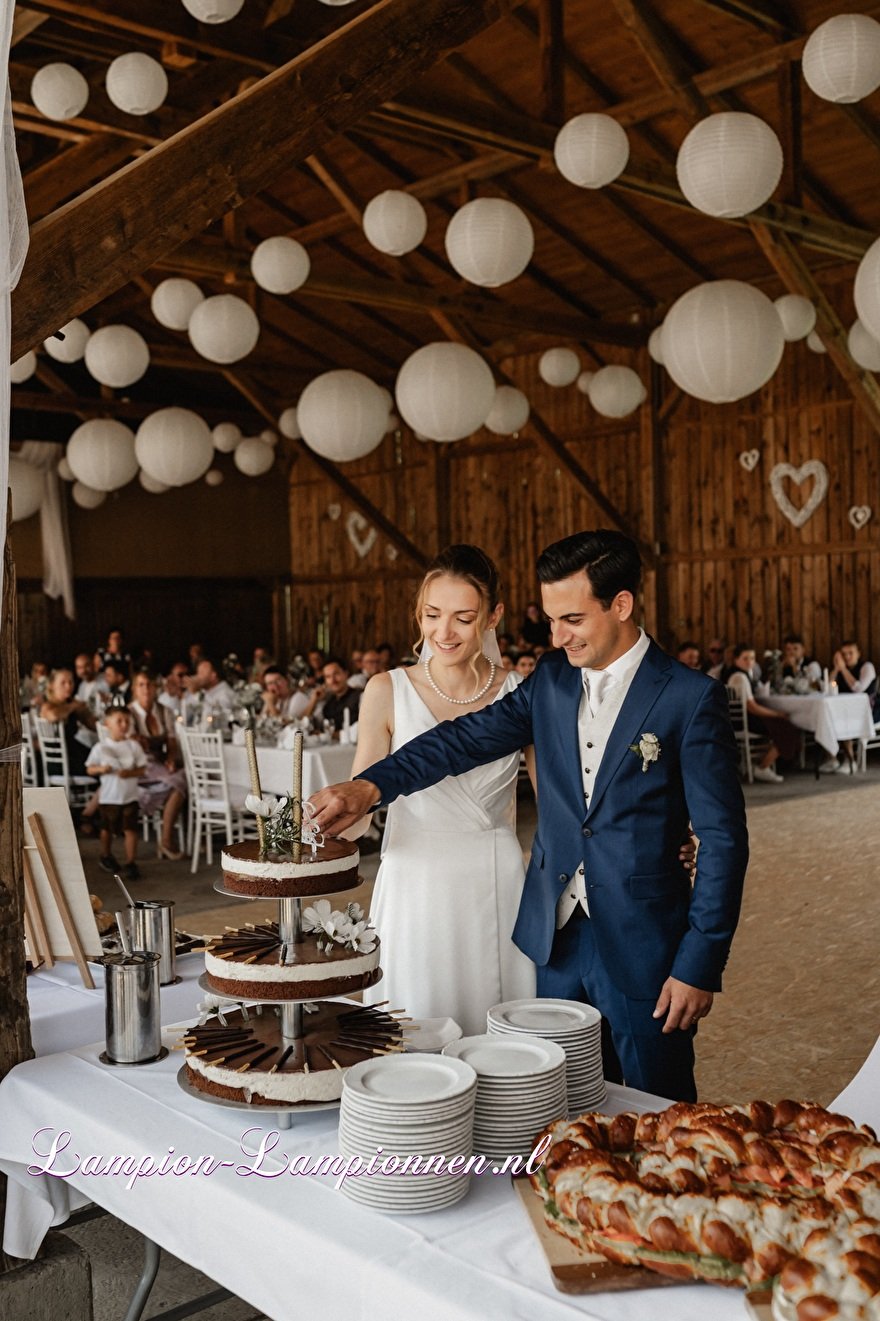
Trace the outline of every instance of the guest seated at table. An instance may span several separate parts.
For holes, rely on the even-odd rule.
[[[359,671],[351,673],[349,680],[349,687],[363,690],[370,678],[376,674],[382,672],[382,662],[377,648],[370,648],[362,653]]]
[[[376,649],[380,659],[381,668],[380,672],[385,673],[389,672],[397,666],[397,659],[393,648],[389,642],[386,641],[379,644]]]
[[[108,695],[108,688],[103,674],[96,674],[92,656],[86,651],[75,656],[74,667],[75,677],[78,685],[76,689],[76,699],[84,703],[97,715],[102,714]]]
[[[799,635],[791,634],[783,639],[781,674],[782,678],[802,678],[808,680],[811,688],[818,690],[822,683],[822,668],[817,662],[807,657],[804,640]]]
[[[312,686],[322,684],[322,672],[325,661],[324,651],[314,648],[307,652],[306,657],[310,672],[310,677],[309,681]]]
[[[112,628],[108,634],[107,642],[103,648],[99,648],[98,653],[102,667],[109,661],[116,662],[127,680],[130,676],[132,661],[131,655],[125,649],[122,631],[117,628]]]
[[[162,810],[162,826],[159,856],[171,860],[178,860],[184,855],[174,849],[173,831],[187,792],[186,776],[182,768],[174,715],[167,707],[159,704],[156,683],[150,675],[142,672],[136,675],[132,683],[133,699],[128,707],[133,723],[132,736],[142,747],[146,755],[146,766],[138,783],[138,802],[142,813],[149,818],[157,811]]]
[[[336,657],[329,657],[322,670],[325,694],[322,712],[323,719],[332,723],[335,733],[341,731],[344,725],[345,712],[348,711],[350,725],[354,725],[358,718],[361,692],[348,686],[348,672],[344,662]]]
[[[21,709],[25,710],[42,705],[45,695],[48,682],[48,666],[43,662],[35,662],[31,667],[29,673],[22,681],[20,688]]]
[[[679,662],[692,669],[697,670],[701,669],[701,659],[699,645],[695,642],[687,640],[680,644],[676,655]]]
[[[203,716],[219,720],[231,717],[238,705],[233,689],[221,676],[220,666],[215,662],[207,658],[199,661],[194,675],[185,680],[188,693],[184,714],[188,715],[193,708]]]
[[[189,676],[189,670],[186,662],[176,660],[162,682],[162,690],[159,694],[158,701],[161,705],[169,710],[175,718],[182,714],[184,698],[186,693],[185,681]]]
[[[190,672],[194,674],[198,665],[205,657],[204,645],[200,642],[192,642],[188,648],[188,654],[189,668]]]
[[[721,680],[745,699],[747,724],[749,732],[765,735],[770,741],[766,753],[754,771],[754,779],[768,783],[782,783],[784,778],[775,771],[775,764],[780,755],[787,760],[793,760],[799,756],[801,735],[785,714],[771,709],[756,700],[752,684],[751,673],[755,664],[755,651],[751,644],[741,643],[734,646],[733,666],[722,671]]]
[[[506,673],[512,672],[515,668],[516,664],[513,657],[510,653],[502,653],[500,663],[500,668]]]
[[[530,648],[537,646],[547,647],[550,642],[550,625],[543,615],[540,604],[536,601],[529,601],[526,606],[525,613],[520,628],[520,637],[524,646]]]
[[[724,662],[725,644],[723,638],[711,638],[705,649],[705,657],[700,667],[703,672],[714,678],[720,678],[720,667],[723,667]],[[717,669],[717,673],[712,672]]]
[[[518,673],[526,677],[534,671],[537,663],[534,653],[530,650],[523,650],[519,654],[513,668]]]
[[[106,690],[105,701],[105,707],[126,707],[130,698],[130,683],[128,673],[119,660],[108,660],[102,667],[101,675]]]
[[[247,675],[248,681],[252,683],[261,683],[266,669],[274,663],[269,651],[263,647],[256,647],[253,652],[251,665],[248,670]]]
[[[321,688],[314,688],[308,692],[292,689],[288,676],[277,666],[269,666],[264,671],[262,680],[263,688],[263,714],[289,722],[310,717],[314,712],[321,695]]]
[[[862,657],[858,643],[850,639],[842,643],[838,651],[834,655],[830,680],[836,684],[839,693],[865,693],[872,702],[872,716],[875,723],[880,721],[880,696],[878,692],[878,679],[874,663]],[[846,760],[842,761],[836,756],[830,756],[818,767],[823,773],[854,773],[856,759],[853,739],[841,740],[841,746]]]
[[[86,774],[86,762],[89,750],[88,741],[84,741],[78,736],[82,728],[93,732],[96,728],[95,717],[84,702],[77,700],[74,695],[74,677],[71,670],[62,667],[50,673],[45,695],[39,710],[39,718],[63,725],[64,740],[67,748],[69,771],[71,775],[81,776]]]

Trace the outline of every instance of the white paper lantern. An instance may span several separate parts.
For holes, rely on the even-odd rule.
[[[169,486],[156,480],[143,470],[138,473],[138,479],[140,484],[144,490],[152,494],[162,494],[171,489]]]
[[[32,516],[41,506],[45,488],[44,474],[32,465],[13,456],[9,457],[8,481],[12,496],[12,522],[21,522]]]
[[[168,92],[168,80],[163,66],[152,57],[142,52],[131,52],[115,58],[107,69],[105,86],[109,99],[118,109],[130,114],[140,116],[151,114],[163,104]]]
[[[731,402],[749,395],[767,382],[778,367],[784,347],[782,324],[773,304],[762,292],[745,283],[732,280],[721,280],[698,285],[680,297],[668,312],[664,324],[663,348],[666,368],[673,380],[685,393],[711,403]]]
[[[468,281],[482,287],[495,288],[514,280],[523,272],[531,259],[534,248],[534,236],[531,224],[523,211],[513,203],[501,198],[477,198],[461,207],[453,216],[446,230],[445,247],[449,261],[458,274]]]
[[[660,365],[663,365],[663,326],[659,325],[652,331],[648,341],[648,353],[652,360]]]
[[[136,476],[139,464],[135,452],[135,434],[125,425],[114,419],[100,418],[86,421],[73,432],[68,443],[66,457],[76,480],[97,491],[108,492],[124,486]]]
[[[227,22],[237,16],[244,4],[244,0],[182,0],[185,9],[198,21],[209,24],[219,24]]]
[[[576,388],[583,394],[588,395],[590,384],[595,374],[593,371],[583,371],[578,376],[576,380]]]
[[[282,435],[289,439],[294,440],[300,439],[302,434],[298,424],[296,407],[289,407],[283,411],[278,420],[278,426]]]
[[[115,388],[128,387],[143,377],[149,365],[150,359],[149,349],[143,337],[135,330],[128,326],[117,324],[102,327],[91,334],[86,343],[84,356],[86,368],[92,376],[102,384]]]
[[[377,250],[389,255],[400,256],[417,248],[424,238],[427,230],[427,214],[421,202],[410,194],[399,190],[387,190],[372,198],[365,208],[362,219],[363,230],[368,242]]]
[[[178,331],[185,331],[196,307],[203,301],[205,296],[195,282],[185,278],[173,277],[164,280],[157,285],[151,296],[151,312],[159,324],[167,328]]]
[[[637,373],[629,367],[620,365],[609,365],[599,369],[593,376],[588,392],[591,404],[600,415],[611,418],[618,418],[628,416],[643,402],[646,396],[645,388]]]
[[[320,2],[330,7],[341,7],[353,3],[355,0],[320,0]]]
[[[88,327],[81,319],[75,318],[62,326],[58,334],[64,338],[52,336],[43,341],[43,347],[49,356],[62,363],[73,363],[82,360],[91,332]]]
[[[527,422],[530,410],[529,401],[523,392],[511,386],[503,385],[496,388],[494,401],[484,424],[486,428],[494,434],[505,436],[518,432]]]
[[[868,249],[861,260],[856,273],[854,288],[854,300],[858,317],[867,330],[876,338],[880,339],[880,239],[876,239]]]
[[[267,428],[259,433],[259,439],[268,445],[273,448],[278,444],[278,436],[276,432]]]
[[[253,437],[242,440],[235,450],[233,461],[237,469],[245,475],[251,477],[258,477],[268,472],[273,466],[275,457],[273,449],[258,437]]]
[[[87,104],[89,96],[89,84],[81,73],[69,64],[59,62],[49,64],[37,71],[31,83],[30,94],[34,105],[46,118],[57,121],[65,121],[79,116]]]
[[[9,367],[10,380],[12,384],[21,384],[31,378],[36,370],[37,364],[37,358],[34,350],[29,350]]]
[[[616,179],[624,170],[629,158],[629,142],[624,128],[609,115],[598,113],[583,113],[569,120],[558,133],[554,145],[554,158],[560,173],[570,182],[580,187],[601,188]]]
[[[220,469],[212,468],[205,474],[205,483],[210,487],[216,487],[222,484],[224,480],[224,474]]]
[[[323,457],[339,462],[349,461],[366,455],[378,446],[384,434],[388,411],[381,389],[365,375],[352,370],[334,370],[322,374],[309,383],[300,397],[297,407],[297,420],[306,444]]]
[[[676,168],[679,185],[686,198],[697,210],[715,217],[730,218],[744,215],[763,205],[773,193],[780,179],[783,165],[783,153],[778,138],[769,125],[754,115],[738,112],[720,112],[701,120],[688,133],[678,153]]]
[[[880,342],[871,335],[858,318],[849,330],[847,343],[850,355],[857,364],[866,371],[875,372],[880,371]]]
[[[559,388],[570,385],[575,382],[581,370],[581,365],[579,357],[573,350],[566,348],[553,348],[545,351],[540,358],[538,366],[539,375],[544,382],[552,386]]]
[[[55,468],[60,479],[66,482],[72,482],[77,479],[66,457],[62,456]]]
[[[260,325],[256,315],[247,302],[234,295],[223,294],[207,298],[194,309],[188,328],[189,340],[200,355],[210,361],[226,364],[241,360],[253,350],[260,335]]]
[[[393,434],[402,428],[402,422],[399,416],[392,411],[388,416],[385,427],[385,434]]]
[[[251,271],[256,282],[262,289],[275,294],[286,295],[301,287],[308,278],[310,270],[310,258],[304,246],[293,239],[283,236],[276,236],[263,240],[255,249],[251,258]]]
[[[397,377],[395,393],[398,409],[404,420],[413,430],[434,441],[449,442],[461,439],[475,432],[485,423],[495,399],[496,387],[490,368],[479,354],[465,345],[447,342],[434,342],[415,351],[404,363]]]
[[[232,453],[243,437],[239,427],[233,423],[226,422],[218,424],[212,429],[212,437],[214,448],[221,453]]]
[[[71,493],[74,503],[86,510],[92,510],[103,504],[108,493],[96,490],[77,480],[71,488]]]
[[[794,294],[787,294],[775,299],[774,305],[782,323],[784,337],[787,342],[795,342],[807,337],[816,324],[816,309],[808,298]]]
[[[875,19],[863,14],[839,14],[820,24],[809,37],[802,54],[802,68],[804,79],[815,94],[827,101],[846,104],[857,102],[870,95],[880,84],[880,26]]]
[[[391,391],[382,386],[377,386],[385,401],[389,414],[394,406],[394,397]]]
[[[168,407],[156,411],[145,418],[138,429],[135,440],[135,451],[141,467],[157,481],[169,486],[181,486],[196,480],[204,474],[212,464],[214,453],[212,434],[206,423],[192,411],[177,407]]]
[[[827,348],[817,332],[814,330],[809,333],[806,341],[809,349],[818,354],[823,354],[827,353]]]

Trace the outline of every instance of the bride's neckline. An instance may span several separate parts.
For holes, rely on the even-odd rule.
[[[443,723],[443,719],[435,715],[409,674],[409,668],[415,669],[417,667],[400,668],[405,682],[435,724]],[[475,709],[482,710],[491,705],[500,697],[506,686],[510,671],[504,677],[498,689],[489,702],[483,706]],[[455,719],[460,716],[468,713],[465,709],[461,708],[451,713],[446,719]]]

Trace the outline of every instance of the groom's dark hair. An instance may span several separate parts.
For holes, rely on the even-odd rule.
[[[584,570],[590,583],[594,597],[608,610],[616,594],[626,590],[636,597],[641,579],[641,562],[637,546],[630,538],[614,530],[599,529],[575,533],[554,543],[542,551],[537,561],[537,575],[540,583],[554,583]]]

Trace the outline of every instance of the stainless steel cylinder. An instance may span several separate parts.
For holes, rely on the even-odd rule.
[[[176,980],[175,957],[174,900],[137,900],[131,910],[131,928],[132,948],[136,951],[151,951],[160,954],[159,975],[159,985],[168,985]]]
[[[137,951],[131,954],[108,955],[103,960],[105,975],[106,1051],[108,1062],[116,1064],[142,1064],[158,1059],[162,1055],[159,980],[160,955],[156,952]]]

